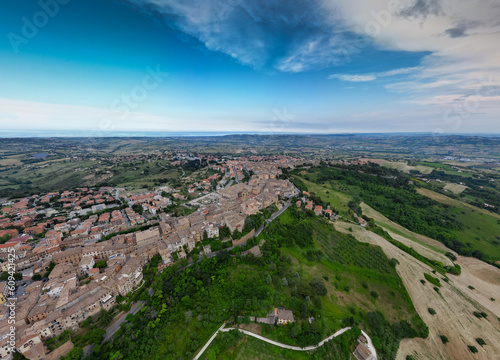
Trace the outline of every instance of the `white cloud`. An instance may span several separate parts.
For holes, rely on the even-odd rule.
[[[500,20],[500,4],[495,0],[470,1],[466,0],[443,0],[439,1],[405,0],[394,1],[380,0],[327,0],[332,12],[340,9],[345,22],[351,30],[369,36],[376,45],[388,50],[429,52],[419,70],[411,80],[390,85],[388,89],[408,92],[435,91],[437,96],[442,92],[463,94],[464,89],[473,90],[480,86],[481,78],[492,77],[491,86],[500,86]],[[407,16],[410,8],[414,13],[418,7],[422,10],[422,16]],[[426,9],[425,4],[429,5]]]
[[[339,79],[343,81],[356,82],[367,82],[376,80],[380,78],[395,76],[400,75],[405,75],[414,72],[420,68],[418,67],[408,67],[406,68],[402,68],[390,70],[388,71],[369,74],[333,74],[327,77],[329,80],[334,79]]]
[[[103,108],[76,105],[58,104],[0,98],[0,128],[16,130],[22,129],[75,130],[110,132],[117,130],[156,130],[163,127],[167,131],[180,129],[180,120],[132,111],[126,112],[121,109]]]
[[[328,79],[339,79],[343,81],[356,82],[367,82],[376,80],[378,78],[374,75],[358,75],[338,74],[333,74],[328,77]]]
[[[200,40],[208,49],[226,54],[236,59],[243,64],[259,69],[274,69],[284,72],[301,72],[326,68],[349,62],[352,55],[360,51],[352,41],[352,34],[345,32],[342,20],[336,12],[324,11],[324,0],[313,0],[305,1],[293,0],[287,1],[277,0],[255,1],[232,0],[128,0],[150,10],[148,6],[154,6],[154,12],[161,14],[167,18],[167,23]]]

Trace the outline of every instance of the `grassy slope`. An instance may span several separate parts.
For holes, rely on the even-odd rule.
[[[345,241],[351,238],[335,231],[332,224],[313,217],[315,249],[320,248],[326,255],[319,261],[309,261],[305,254],[308,249],[293,248],[281,248],[282,255],[291,258],[291,268],[299,273],[302,279],[309,280],[316,278],[323,279],[327,290],[327,295],[321,298],[322,308],[319,315],[323,320],[327,336],[342,327],[341,320],[351,316],[359,320],[358,311],[368,312],[381,311],[390,323],[406,320],[413,324],[418,315],[399,276],[379,247],[370,245],[353,240]],[[310,358],[304,353],[285,351],[246,336],[238,344],[219,355],[219,359],[301,359]],[[265,277],[266,271],[252,265],[241,264],[230,269],[228,273],[228,281],[236,281],[241,278],[256,280]],[[274,299],[286,308],[291,295],[290,287],[281,287]],[[278,218],[285,224],[291,224],[294,220],[290,215],[289,209]],[[269,338],[282,341],[274,332],[266,332],[262,334]],[[248,315],[265,316],[270,309],[263,309]],[[379,297],[375,300],[370,291],[375,291]],[[208,357],[212,344],[204,354],[204,358]],[[259,323],[254,325],[256,327],[260,327]],[[351,310],[355,308],[355,315]],[[357,266],[360,261],[363,265]]]
[[[310,353],[290,350],[280,348],[259,340],[250,336],[244,335],[243,339],[240,340],[237,345],[217,355],[219,360],[287,360],[289,359],[296,360],[310,359],[311,357]],[[211,344],[207,349],[201,359],[207,359],[212,348],[217,345]]]
[[[496,260],[500,260],[500,245],[493,242],[498,242],[500,234],[500,215],[489,212],[458,200],[452,199],[444,195],[425,189],[420,188],[417,191],[421,194],[440,202],[454,207],[454,213],[456,217],[464,226],[463,230],[458,231],[454,231],[460,241],[465,242],[473,242],[475,246],[489,257]]]
[[[412,318],[416,314],[404,287],[400,287],[401,281],[395,270],[389,264],[388,260],[379,248],[361,243],[346,241],[346,236],[334,231],[332,224],[313,218],[314,237],[315,243],[327,256],[319,262],[308,261],[304,254],[305,250],[297,248],[283,248],[281,253],[292,257],[292,264],[300,269],[305,275],[307,279],[329,277],[325,284],[329,294],[322,298],[323,308],[323,317],[331,320],[332,332],[338,328],[341,319],[352,315],[349,308],[353,306],[367,312],[380,310],[391,323],[405,319],[411,322]],[[285,223],[294,221],[286,211],[279,219]],[[379,294],[379,298],[375,301],[369,293],[373,290]],[[356,261],[363,264],[362,267],[355,265]],[[368,289],[362,287],[363,282],[368,285]],[[345,291],[345,286],[349,287],[350,291]]]
[[[431,239],[422,235],[415,233],[388,219],[377,211],[369,206],[363,203],[360,204],[364,214],[371,218],[373,218],[378,225],[395,234],[400,235],[430,249],[439,253],[443,254],[449,251],[444,245],[436,240]]]
[[[451,230],[450,232],[456,235],[459,241],[463,243],[472,243],[475,249],[485,253],[486,257],[492,260],[500,261],[500,245],[495,243],[500,240],[500,215],[492,213],[487,211],[448,197],[423,188],[417,188],[418,192],[439,202],[449,205],[453,207],[452,212],[458,221],[464,225],[463,230]],[[340,203],[339,211],[342,216],[347,216],[347,201],[354,196],[360,194],[360,189],[354,186],[346,186],[336,181],[322,185],[314,183],[316,178],[314,173],[308,173],[309,181],[301,178],[310,191],[314,192],[324,200],[330,202],[334,207]],[[405,232],[395,226],[396,224],[391,222],[391,224],[384,224],[387,229],[403,236],[409,236]],[[431,250],[438,250],[442,253],[443,249],[435,246]],[[418,238],[413,238],[418,242],[420,242]],[[325,193],[329,191],[330,194]]]

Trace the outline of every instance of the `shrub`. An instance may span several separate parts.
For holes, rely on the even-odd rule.
[[[437,292],[439,293],[439,288],[437,287],[432,288]]]
[[[440,340],[441,338],[442,343],[446,345],[449,341],[449,339],[444,335],[440,335]]]
[[[450,252],[446,252],[445,255],[446,256],[453,261],[456,261],[457,259],[457,258],[454,254]]]
[[[476,290],[475,289],[473,286],[469,285],[468,288],[472,290]]]
[[[396,265],[399,265],[399,261],[397,259],[393,258],[389,261],[389,262],[392,267],[396,267]]]
[[[476,347],[471,345],[468,345],[468,347],[469,351],[470,351],[475,354],[476,353],[478,353],[478,351]]]
[[[476,342],[480,345],[482,346],[486,345],[486,342],[481,338],[476,338]]]
[[[436,311],[432,308],[428,308],[428,312],[432,315],[435,315],[436,313]]]
[[[425,285],[426,281],[422,279],[422,280],[419,281],[424,285]]]
[[[439,279],[429,274],[425,273],[424,274],[424,278],[425,276],[426,280],[433,284],[433,285],[438,286],[440,287],[441,285]]]
[[[376,291],[371,291],[370,293],[373,298],[376,299],[380,296],[379,295]]]

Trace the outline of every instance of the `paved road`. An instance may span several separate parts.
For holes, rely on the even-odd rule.
[[[157,162],[157,165],[161,168],[165,170],[169,170],[169,169],[164,167],[160,162]]]
[[[259,227],[254,235],[254,237],[256,237],[260,235],[260,234],[269,223],[270,223],[285,211],[286,211],[291,204],[291,201],[288,201],[282,208],[275,213],[271,215],[272,216],[268,219]]]
[[[139,301],[131,307],[131,309],[119,319],[116,322],[109,326],[106,332],[103,342],[107,342],[120,328],[121,325],[125,322],[126,318],[129,314],[133,314],[133,315],[137,314],[140,309],[141,309],[144,303],[143,301]]]
[[[246,330],[240,329],[235,329],[245,334],[266,342],[273,345],[283,348],[296,351],[309,351],[314,350],[324,345],[325,343],[351,329],[351,327],[346,327],[336,332],[332,335],[319,342],[318,345],[314,346],[301,347],[288,345],[269,339]],[[199,358],[208,347],[215,338],[219,332],[228,332],[236,328],[224,328],[225,322],[214,334],[200,351],[194,359],[194,360],[198,360]],[[375,360],[377,359],[377,355],[375,349],[369,336],[363,331],[361,332],[366,338],[370,345],[370,349],[374,354]]]
[[[134,315],[138,313],[144,303],[143,301],[139,301],[139,302],[132,306],[130,310],[125,314],[124,314],[116,321],[109,326],[106,331],[104,338],[103,343],[109,341],[113,336],[120,328],[125,321],[129,313]],[[89,345],[84,348],[84,353],[83,357],[90,355],[93,351],[94,345]]]
[[[349,330],[351,328],[349,327],[340,330],[323,340],[317,345],[315,346],[301,347],[288,345],[274,341],[246,330],[240,329],[236,329],[247,335],[252,336],[256,338],[276,346],[287,349],[298,351],[309,351],[314,350],[324,345],[328,341],[336,337]],[[220,330],[223,332],[227,332],[236,328],[224,328]]]
[[[219,332],[220,331],[224,328],[225,324],[224,322],[221,326],[213,335],[205,345],[200,351],[194,358],[193,360],[198,360],[211,343],[215,338]]]
[[[376,350],[374,346],[370,337],[362,330],[361,331],[362,333],[367,340],[367,341],[369,345],[368,347],[373,354],[374,354],[375,360],[377,359],[377,355]]]
[[[123,209],[121,212],[122,213],[122,217],[123,217],[127,226],[128,227],[132,226],[131,225],[130,221],[127,215]]]
[[[235,178],[236,183],[239,183],[239,180],[237,172],[235,166],[232,167],[232,168]]]

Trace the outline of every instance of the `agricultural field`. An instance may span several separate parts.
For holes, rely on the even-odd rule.
[[[154,185],[159,186],[179,178],[181,174],[181,169],[160,167],[156,162],[142,162],[115,164],[109,162],[93,160],[72,161],[62,160],[33,164],[21,167],[16,167],[0,172],[0,196],[24,196],[34,193],[71,189],[81,186],[105,186],[128,187],[132,190],[137,189],[147,189]],[[18,194],[11,189],[19,189]]]
[[[454,231],[454,233],[461,242],[473,242],[475,247],[479,250],[488,255],[491,259],[500,260],[500,215],[475,207],[472,205],[453,199],[441,194],[422,188],[417,190],[419,193],[439,202],[452,206],[453,213],[458,221],[463,224],[463,229]]]
[[[311,191],[316,190],[322,195],[322,200],[325,200],[327,188],[346,194],[354,200],[347,204],[350,211],[354,211],[360,214],[359,202],[364,202],[394,222],[420,234],[439,240],[448,247],[464,255],[472,256],[489,261],[500,261],[499,219],[497,215],[450,198],[423,188],[417,187],[410,182],[410,177],[399,172],[374,165],[367,165],[363,167],[322,167],[314,168],[309,171],[296,171],[291,175],[300,177],[304,186],[309,186]]]
[[[397,270],[409,292],[410,297],[418,312],[429,328],[429,337],[425,339],[404,339],[401,343],[396,360],[405,360],[409,354],[415,359],[458,359],[471,360],[479,358],[484,359],[494,359],[500,350],[499,343],[495,340],[500,334],[500,323],[497,318],[500,314],[500,307],[497,302],[491,300],[500,290],[500,270],[473,258],[458,257],[458,262],[462,267],[462,274],[458,276],[451,276],[446,283],[442,281],[438,292],[434,290],[432,285],[425,280],[425,274],[432,274],[432,269],[396,247],[378,235],[359,226],[340,222],[335,223],[336,229],[346,234],[353,234],[358,240],[380,246],[383,250],[387,257],[398,259]],[[481,348],[479,354],[475,355],[468,351],[467,346],[475,343],[475,338],[480,336],[491,339],[485,341],[492,346]],[[488,313],[488,319],[479,319],[473,315],[474,311]],[[451,343],[444,345],[440,338],[440,334],[448,337]],[[429,307],[435,311],[434,315],[429,312]]]
[[[330,324],[332,333],[340,327],[340,320],[347,316],[358,317],[357,312],[371,312],[380,311],[391,323],[406,320],[417,327],[420,325],[405,289],[401,287],[401,283],[394,267],[379,248],[358,242],[352,235],[344,235],[334,231],[332,223],[316,218],[310,219],[313,230],[314,247],[301,249],[289,246],[282,248],[282,254],[291,258],[292,273],[296,268],[302,279],[324,279],[327,295],[322,298],[322,317],[326,324]],[[291,226],[295,223],[292,216],[280,216],[278,225]],[[283,215],[289,213],[289,208]],[[317,252],[318,247],[322,252]]]
[[[418,171],[423,174],[429,174],[433,171],[433,167],[427,165],[421,164],[414,166],[408,165],[408,163],[399,161],[397,162],[393,162],[387,161],[382,164],[382,166],[389,168],[398,170],[406,173],[410,173],[410,171]]]
[[[338,214],[347,218],[351,218],[349,211],[348,203],[352,200],[352,196],[347,193],[342,192],[340,189],[344,189],[340,185],[333,182],[329,184],[318,184],[311,181],[306,180],[301,177],[298,178],[303,181],[311,193],[314,193],[314,195],[319,196],[323,202],[330,204],[332,208],[336,210]]]
[[[450,191],[455,194],[459,194],[461,193],[468,188],[467,186],[454,183],[447,183],[444,187],[444,189]]]
[[[364,203],[360,204],[363,214],[375,220],[376,224],[384,228],[392,237],[408,246],[416,248],[419,253],[431,259],[437,260],[445,264],[451,265],[448,258],[443,255],[450,250],[439,241],[427,237],[410,231],[398,224],[388,219],[372,208]]]

